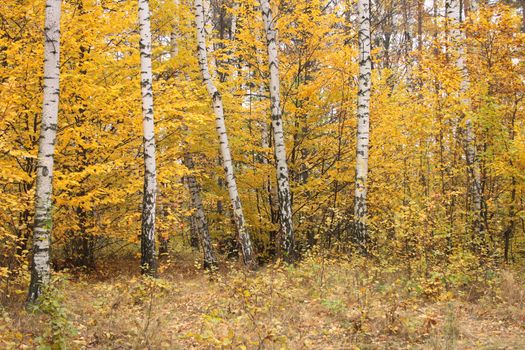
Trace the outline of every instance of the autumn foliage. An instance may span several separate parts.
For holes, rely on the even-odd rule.
[[[523,340],[524,293],[507,295],[506,285],[522,290],[525,258],[525,34],[523,33],[523,8],[516,8],[513,2],[480,2],[459,24],[445,17],[445,1],[371,1],[372,89],[368,183],[368,238],[365,254],[357,246],[353,205],[356,167],[356,96],[358,91],[358,46],[355,1],[294,0],[270,1],[278,34],[281,105],[289,173],[297,265],[283,265],[275,161],[270,123],[269,73],[266,39],[258,1],[210,0],[207,55],[214,82],[221,91],[239,195],[260,271],[246,271],[234,262],[240,257],[235,227],[215,130],[215,116],[198,66],[193,1],[150,0],[157,176],[156,223],[161,279],[138,278],[143,187],[144,182],[139,36],[136,0],[64,0],[62,4],[60,94],[52,203],[52,266],[59,280],[52,283],[57,299],[44,299],[40,321],[9,312],[22,304],[29,280],[35,204],[35,182],[43,95],[43,36],[45,0],[8,0],[0,3],[0,347],[24,348],[19,344],[59,344],[54,348],[108,348],[118,342],[123,348],[320,348],[324,344],[363,348],[376,341],[387,348],[401,348],[417,343],[429,349],[476,348],[474,337],[453,335],[477,299],[488,308],[504,304]],[[219,259],[219,271],[204,272],[187,176],[197,179],[213,247]],[[106,334],[95,315],[117,318],[115,309],[133,320],[149,310],[152,324],[116,322],[118,329]],[[49,329],[42,328],[39,340],[9,325],[14,317],[30,328],[47,317],[57,323]],[[188,319],[165,314],[170,299],[189,298]],[[480,173],[480,210],[473,205],[473,167]],[[200,288],[218,296],[217,299],[173,288],[174,282],[194,292]],[[461,54],[468,74],[468,89],[461,89],[465,73],[455,63]],[[157,338],[155,329],[176,327],[178,335],[163,333]],[[467,147],[475,147],[475,166],[467,162]],[[286,326],[287,323],[306,323],[305,330]],[[80,307],[93,304],[94,309],[83,316]],[[282,313],[291,305],[297,314],[288,317]],[[426,313],[417,316],[411,305],[421,306]],[[129,268],[125,279],[112,275]],[[190,153],[194,166],[190,167],[183,159]],[[504,317],[492,309],[490,320]],[[452,35],[456,29],[463,33],[461,41]],[[471,128],[473,140],[467,140],[467,129]],[[103,294],[114,304],[103,304]]]

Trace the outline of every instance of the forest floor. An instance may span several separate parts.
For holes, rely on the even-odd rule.
[[[408,279],[399,271],[386,272],[373,266],[312,257],[293,268],[274,264],[252,273],[233,263],[210,275],[198,269],[195,255],[186,254],[165,259],[161,265],[161,278],[156,280],[140,277],[135,267],[136,261],[126,260],[98,267],[97,273],[59,273],[51,294],[44,299],[39,311],[28,311],[23,308],[23,293],[0,308],[0,349],[401,349],[525,349],[525,285],[517,272],[499,271],[489,280],[472,282],[460,288],[447,287],[442,278]]]

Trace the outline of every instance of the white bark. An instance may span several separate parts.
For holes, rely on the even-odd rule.
[[[237,13],[239,6],[238,2],[234,0],[232,6],[233,12],[231,20],[230,39],[231,41],[235,41],[236,40],[237,28],[237,22],[238,18],[237,17]]]
[[[482,234],[484,230],[481,217],[482,205],[482,201],[481,178],[476,154],[475,135],[471,118],[467,116],[465,123],[465,145],[466,159],[470,181],[470,187],[469,191],[472,199],[472,205],[474,213],[474,229],[476,236],[483,240]],[[470,84],[467,66],[465,60],[465,48],[463,44],[465,39],[465,35],[459,26],[465,19],[464,10],[461,6],[460,0],[447,0],[445,5],[446,7],[446,14],[452,25],[451,38],[458,46],[457,52],[456,67],[460,72],[461,76],[460,91],[462,98],[461,102],[464,108],[470,108],[470,99],[466,95]]]
[[[292,262],[294,257],[295,241],[292,218],[291,197],[284,135],[283,128],[282,112],[280,102],[280,84],[278,55],[276,31],[272,11],[268,0],[260,0],[261,10],[267,39],[268,61],[270,73],[271,118],[274,135],[274,153],[276,162],[277,184],[279,207],[279,213],[282,238],[281,243],[284,259],[289,262]]]
[[[179,17],[180,19],[179,13],[180,15],[180,0],[174,0],[175,9],[175,13],[173,17],[174,21],[170,35],[170,43],[171,49],[170,54],[171,58],[173,58],[177,56],[179,52],[179,44],[178,42],[180,37],[179,33],[180,31],[179,26],[180,22]]]
[[[204,37],[212,38],[213,30],[213,16],[214,14],[212,6],[211,0],[202,0],[203,11],[204,31]],[[209,68],[213,80],[216,80],[218,76],[217,71],[217,61],[214,54],[215,50],[215,45],[210,39],[207,43],[207,54],[210,58],[211,64],[211,68]]]
[[[44,34],[45,38],[44,55],[43,107],[40,131],[38,162],[36,180],[36,203],[33,242],[33,252],[31,272],[31,279],[29,288],[28,301],[33,302],[40,296],[44,287],[50,282],[50,248],[52,225],[52,204],[54,153],[58,119],[60,65],[60,32],[61,0],[46,0]]]
[[[369,144],[369,132],[370,124],[369,120],[370,108],[371,80],[371,61],[370,52],[371,48],[370,25],[370,4],[369,0],[358,0],[358,17],[359,29],[358,36],[359,54],[358,58],[359,64],[358,90],[357,105],[357,135],[355,188],[354,209],[356,236],[357,241],[363,249],[368,239],[367,220],[367,186],[368,166]]]
[[[189,175],[185,177],[187,186],[190,193],[190,200],[192,208],[195,210],[193,217],[197,232],[199,236],[199,240],[202,246],[204,257],[204,268],[207,269],[212,268],[217,266],[217,261],[214,254],[213,247],[211,243],[211,236],[210,236],[208,224],[200,194],[200,187],[195,176],[193,175]],[[193,170],[194,168],[193,160],[190,153],[186,152],[184,155],[184,161],[185,165],[189,170]]]
[[[144,145],[144,187],[142,217],[141,248],[141,265],[143,273],[151,275],[156,275],[157,271],[157,255],[155,245],[155,231],[156,179],[155,138],[154,131],[152,77],[151,48],[151,38],[150,21],[149,0],[139,0],[139,9],[140,45],[141,82],[143,127],[144,135],[143,139]]]
[[[220,144],[220,148],[230,200],[232,205],[233,215],[234,220],[239,237],[244,263],[248,265],[255,265],[254,256],[250,237],[247,231],[242,207],[233,170],[233,165],[224,118],[223,104],[221,95],[213,83],[208,66],[205,33],[203,0],[195,0],[195,9],[197,33],[198,55],[198,59],[203,80],[207,90],[212,100],[213,109],[215,114],[216,128],[218,135]]]

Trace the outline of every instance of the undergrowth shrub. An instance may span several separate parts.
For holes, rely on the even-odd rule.
[[[65,298],[63,292],[64,288],[66,288],[67,280],[64,275],[58,275],[52,281],[44,290],[37,303],[29,305],[29,310],[35,314],[35,316],[44,315],[46,319],[45,326],[41,335],[36,339],[39,346],[38,350],[65,350],[71,348],[70,343],[71,338],[77,334],[77,330],[73,325],[70,319],[70,314],[65,305]]]

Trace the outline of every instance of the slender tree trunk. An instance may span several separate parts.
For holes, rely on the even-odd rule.
[[[212,38],[214,26],[213,20],[215,15],[212,0],[202,0],[203,12],[204,37]],[[221,78],[217,72],[218,70],[219,63],[215,56],[215,43],[211,39],[206,42],[207,56],[211,62],[208,61],[207,61],[212,80],[216,80]],[[210,69],[210,63],[212,64]]]
[[[201,242],[204,256],[204,268],[207,269],[217,266],[217,263],[211,242],[211,237],[209,231],[208,222],[204,210],[200,194],[200,187],[194,175],[187,175],[186,180],[187,186],[190,193],[191,205],[195,211],[192,216],[194,221],[195,226]],[[184,155],[184,162],[186,167],[190,170],[194,169],[193,160],[190,153],[186,152]]]
[[[254,254],[252,248],[251,239],[246,227],[243,211],[238,191],[233,169],[233,165],[224,117],[223,103],[221,95],[213,83],[208,66],[205,33],[203,0],[195,0],[195,9],[197,33],[198,54],[198,58],[203,81],[212,100],[212,103],[216,118],[216,129],[218,134],[223,165],[225,173],[229,196],[232,206],[234,222],[237,230],[241,247],[244,264],[251,266],[255,266]]]
[[[421,52],[423,47],[423,25],[424,5],[424,0],[417,0],[417,33],[418,51]]]
[[[141,246],[141,267],[143,273],[154,276],[157,274],[157,260],[155,231],[156,179],[155,138],[154,131],[152,77],[151,48],[151,38],[150,21],[149,0],[139,0],[140,53],[142,102],[144,138],[144,187],[142,217]]]
[[[169,252],[169,235],[167,231],[164,235],[163,233],[165,232],[157,232],[158,236],[159,245],[158,254],[159,258],[165,257],[168,256]],[[161,220],[165,219],[167,215],[166,210],[165,206],[164,208],[164,203],[161,201],[159,205],[157,212],[159,216],[160,214]],[[160,188],[164,188],[168,186],[165,185],[161,187],[157,187],[157,198],[160,198],[162,193]]]
[[[179,53],[180,27],[180,0],[172,0],[175,8],[175,12],[173,16],[173,22],[171,26],[170,39],[170,58],[173,59],[177,57]],[[159,236],[159,249],[158,253],[159,257],[167,256],[169,252],[169,235],[165,236],[161,234]],[[161,203],[160,208],[160,213],[163,218],[165,217],[165,210],[163,205]],[[157,187],[157,197],[160,197],[160,191]]]
[[[266,33],[268,56],[268,60],[270,75],[271,118],[274,137],[274,153],[276,162],[277,184],[279,207],[279,213],[282,237],[281,244],[284,260],[292,263],[294,259],[295,241],[292,218],[292,209],[288,170],[283,126],[282,113],[280,103],[280,85],[277,40],[274,20],[270,5],[269,0],[261,0],[261,11]]]
[[[275,186],[272,186],[271,178],[268,174],[265,184],[265,189],[268,196],[268,202],[270,218],[270,222],[272,223],[272,228],[269,233],[269,245],[268,254],[272,257],[276,256],[277,252],[277,247],[278,245],[276,241],[277,233],[274,229],[274,224],[278,223],[278,210],[275,199],[277,196],[275,192]],[[261,124],[261,146],[266,149],[270,148],[270,132],[268,124],[265,120]],[[269,164],[269,159],[264,154],[261,159],[262,164]],[[264,91],[265,90],[261,89],[260,96],[264,95]]]
[[[511,177],[510,198],[509,210],[508,213],[509,223],[507,228],[504,232],[504,259],[505,263],[509,263],[509,258],[511,247],[511,241],[515,231],[516,227],[516,187],[517,183],[516,178],[513,174]],[[509,136],[509,140],[513,143],[515,139],[515,126],[517,107],[517,102],[515,102],[515,109],[511,119]],[[510,158],[509,163],[510,167],[514,167],[514,163]]]
[[[355,188],[354,207],[356,238],[357,242],[360,246],[362,251],[365,251],[368,238],[367,215],[367,187],[368,165],[369,141],[369,121],[370,105],[371,83],[371,61],[370,52],[371,48],[370,33],[370,5],[369,0],[358,0],[358,16],[359,30],[358,34],[359,52],[359,67],[357,107],[357,135]]]
[[[43,90],[44,94],[41,126],[39,144],[38,162],[36,184],[36,203],[33,239],[33,252],[31,272],[31,278],[27,302],[34,302],[42,294],[43,288],[50,282],[50,250],[52,226],[52,204],[54,153],[58,119],[59,91],[60,65],[60,30],[61,0],[46,0],[44,34],[45,38],[44,55],[44,83]]]
[[[469,192],[472,202],[472,207],[474,214],[473,226],[474,236],[476,243],[480,248],[484,241],[484,226],[482,218],[482,195],[481,178],[478,159],[477,161],[474,127],[471,118],[467,117],[465,121],[465,145],[466,159],[469,177]],[[450,20],[452,25],[451,38],[457,44],[459,43],[457,59],[455,64],[461,75],[460,94],[464,108],[470,108],[470,100],[466,95],[470,85],[467,68],[465,60],[465,49],[463,43],[465,35],[459,27],[464,19],[464,11],[460,0],[447,0],[446,5],[447,16]]]
[[[233,13],[232,14],[230,32],[230,40],[232,41],[236,40],[237,28],[237,24],[238,20],[237,13],[239,6],[238,1],[234,0],[232,6]]]
[[[170,36],[170,44],[171,48],[170,53],[171,58],[173,58],[177,56],[179,52],[179,37],[180,37],[179,33],[180,31],[179,27],[180,19],[179,21],[180,15],[180,0],[173,0],[175,7],[175,11],[174,20],[171,31]]]
[[[509,211],[509,224],[504,233],[504,259],[505,263],[509,263],[509,257],[512,237],[513,237],[516,225],[516,218],[515,220],[516,212],[515,208],[516,194],[516,180],[514,176],[512,176],[511,181],[511,193]]]
[[[525,0],[520,0],[522,12],[522,17],[521,32],[525,32]]]

